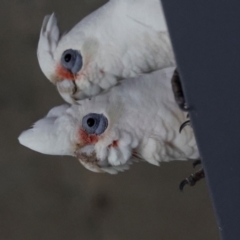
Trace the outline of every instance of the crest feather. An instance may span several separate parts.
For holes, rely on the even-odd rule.
[[[55,13],[50,14],[52,15],[48,15],[44,18],[40,34],[39,42],[38,43],[37,55],[39,64],[42,71],[47,78],[52,82],[56,82],[56,80],[54,76],[55,66],[55,61],[53,55],[60,39],[60,34],[59,30],[58,23]]]

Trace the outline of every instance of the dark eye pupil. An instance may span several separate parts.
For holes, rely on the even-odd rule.
[[[95,119],[91,118],[90,117],[87,121],[87,125],[90,127],[94,126],[95,122]]]
[[[66,54],[64,58],[66,62],[69,62],[71,59],[71,54]]]

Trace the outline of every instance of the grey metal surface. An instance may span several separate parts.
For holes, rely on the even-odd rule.
[[[82,167],[76,159],[68,157],[58,157],[43,155],[32,151],[18,144],[17,138],[21,131],[27,128],[35,121],[45,115],[50,108],[63,102],[53,85],[42,74],[38,65],[36,55],[36,48],[41,24],[44,16],[54,11],[58,14],[62,30],[68,29],[80,19],[99,6],[105,1],[97,0],[67,0],[0,0],[0,24],[1,28],[0,39],[0,77],[1,81],[0,96],[0,203],[0,240],[136,240],[157,240],[161,239],[176,240],[187,240],[218,239],[217,229],[207,189],[204,181],[199,182],[195,188],[186,188],[183,194],[178,189],[179,181],[192,172],[191,162],[176,162],[162,164],[160,168],[144,163],[134,164],[129,171],[113,176],[105,174],[98,174],[90,172]]]
[[[219,231],[223,240],[232,240],[239,239],[240,233],[240,190],[239,186],[240,180],[240,163],[239,159],[240,153],[239,143],[240,131],[240,85],[239,78],[240,48],[240,26],[239,22],[240,18],[240,2],[237,0],[227,1],[211,0],[213,1],[204,0],[200,1],[194,0],[177,1],[173,0],[163,0],[164,5],[174,47],[177,58],[178,66],[182,78],[188,105],[192,108],[191,117],[201,154],[203,158],[205,171],[207,175],[208,183],[217,214]]]

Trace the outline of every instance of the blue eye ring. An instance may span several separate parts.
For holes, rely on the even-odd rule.
[[[102,114],[92,113],[90,113],[83,117],[82,122],[82,127],[87,133],[92,134],[99,135],[103,133],[106,129],[108,125],[108,119]]]
[[[79,51],[71,49],[67,49],[69,50],[64,51],[61,57],[61,62],[62,66],[72,73],[75,74],[79,72],[82,67],[83,63],[82,57]]]

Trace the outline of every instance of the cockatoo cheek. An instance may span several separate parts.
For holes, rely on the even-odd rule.
[[[76,77],[75,77],[73,73],[72,73],[68,70],[64,68],[61,64],[58,64],[56,68],[56,75],[59,76],[60,79],[65,79],[69,80],[74,81]]]
[[[82,142],[84,146],[90,144],[96,144],[98,142],[99,138],[99,136],[94,134],[88,134],[85,130],[81,128],[79,131],[79,134],[80,142]]]

